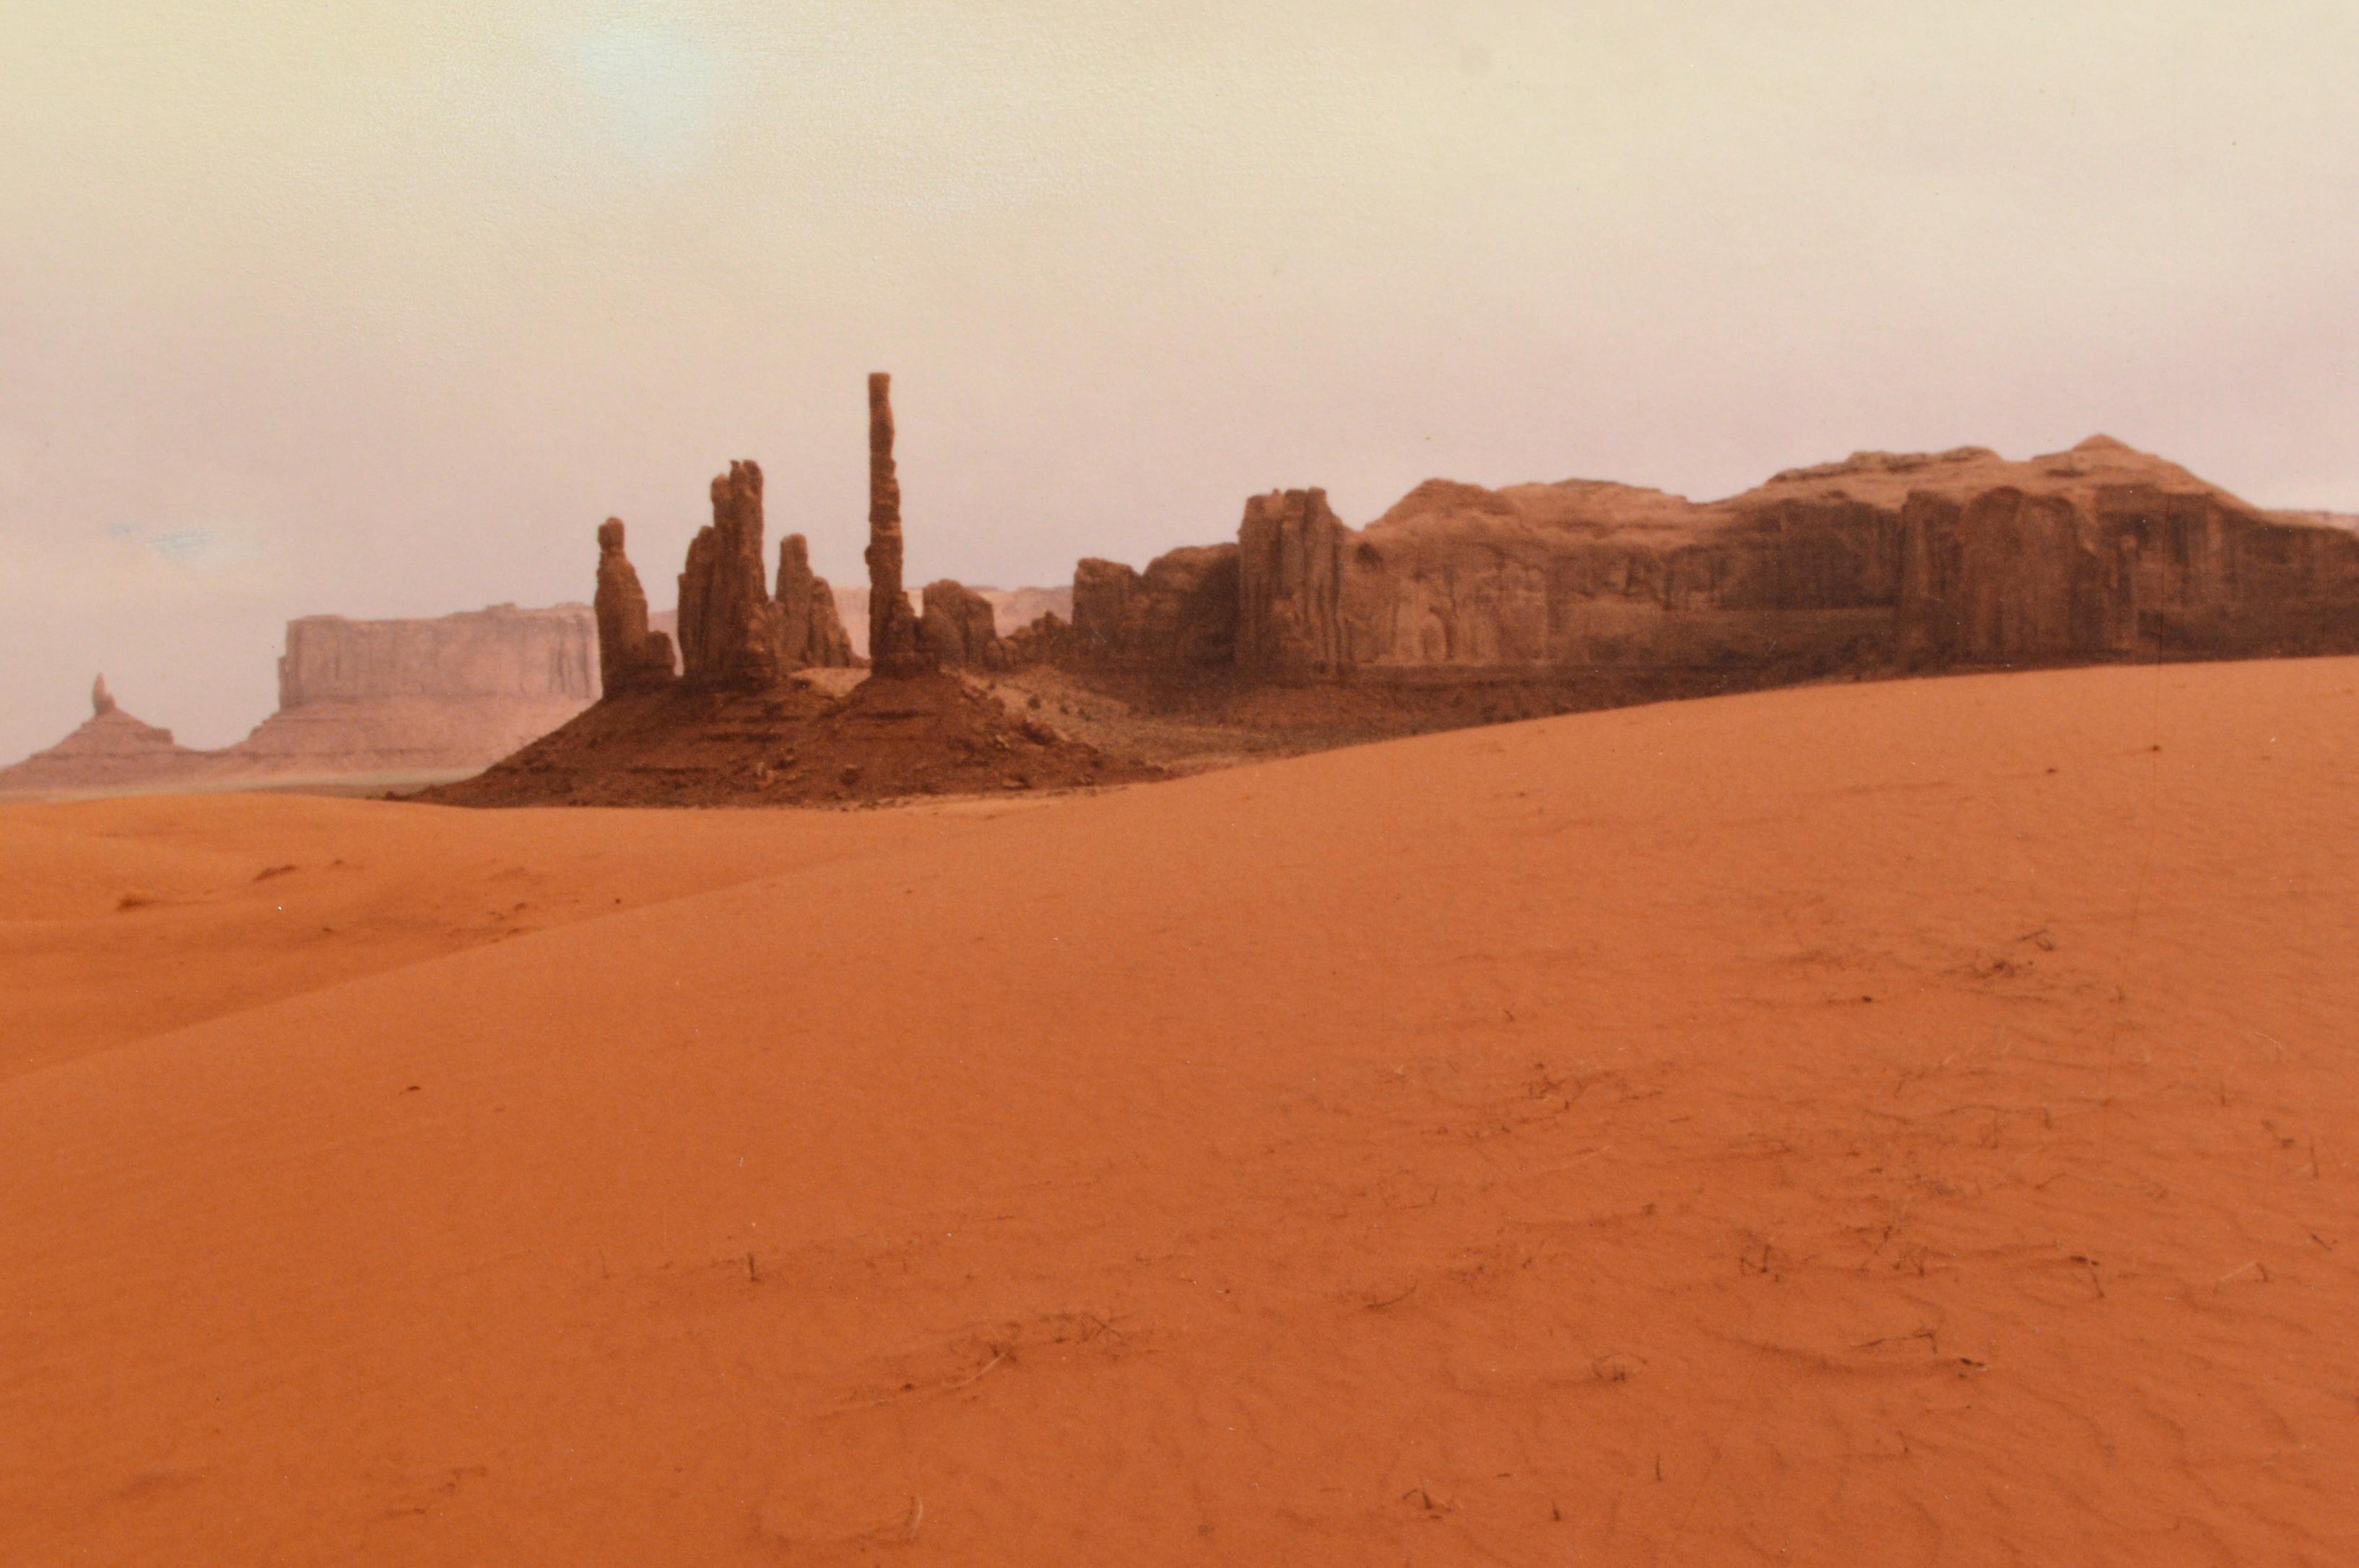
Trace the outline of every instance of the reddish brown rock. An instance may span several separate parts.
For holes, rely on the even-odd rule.
[[[606,696],[668,684],[674,678],[674,654],[669,637],[649,630],[647,600],[638,578],[625,551],[625,528],[621,519],[610,518],[600,526],[597,536],[600,549],[594,600],[602,691]]]
[[[1007,660],[997,633],[994,606],[983,595],[954,581],[942,579],[923,589],[919,633],[922,646],[942,667],[1006,668]]]
[[[1249,501],[1239,533],[1233,663],[1244,674],[1287,678],[1361,671],[1560,672],[1612,669],[1807,673],[1929,663],[1998,663],[2178,654],[2240,654],[2359,650],[2359,539],[2348,529],[2257,509],[2160,459],[2099,437],[2070,451],[2015,463],[1977,447],[1934,454],[1860,453],[1843,462],[1784,471],[1756,490],[1711,504],[1610,482],[1574,481],[1490,490],[1437,480],[1420,485],[1364,531],[1343,526],[1317,490],[1275,492]],[[1202,656],[1204,618],[1152,617],[1142,605],[1147,580],[1099,561],[1077,568],[1074,614],[1082,655],[1177,673]]]
[[[1040,614],[1031,622],[1001,640],[1008,665],[1012,668],[1041,665],[1061,665],[1082,663],[1082,652],[1071,623],[1051,611]]]
[[[779,633],[779,656],[782,668],[821,667],[850,667],[855,662],[834,592],[827,582],[810,570],[805,536],[790,533],[780,541],[775,598]]]
[[[919,641],[916,616],[911,612],[903,588],[903,542],[899,490],[893,449],[896,431],[890,402],[890,374],[876,373],[869,375],[870,540],[864,554],[870,579],[869,614],[869,657],[874,674],[891,677],[919,673],[933,666]]]
[[[1179,548],[1153,560],[1143,574],[1114,562],[1088,558],[1076,565],[1071,643],[1082,661],[1121,667],[1190,669],[1228,666],[1235,661],[1239,610],[1238,546],[1221,545]]]
[[[777,616],[765,580],[761,470],[753,461],[733,461],[727,472],[714,479],[710,489],[713,520],[691,542],[679,582],[679,624],[683,680],[693,688],[757,690],[776,685],[781,676]]]
[[[1343,623],[1343,592],[1348,530],[1329,508],[1324,490],[1315,488],[1258,495],[1247,503],[1239,534],[1237,665],[1249,672],[1282,675],[1332,673],[1348,662]]]

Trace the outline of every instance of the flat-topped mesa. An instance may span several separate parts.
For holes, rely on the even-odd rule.
[[[110,692],[103,673],[99,673],[95,678],[92,693],[93,717],[102,717],[115,710],[116,704]]]
[[[775,595],[779,626],[779,653],[783,667],[850,667],[855,661],[832,586],[810,570],[806,539],[798,533],[781,538]]]
[[[669,636],[650,630],[646,595],[625,550],[625,528],[621,519],[609,517],[596,531],[600,552],[594,600],[603,696],[608,697],[669,685],[673,679],[673,651]]]
[[[875,372],[868,377],[870,478],[870,541],[864,553],[870,579],[869,618],[869,656],[874,675],[897,677],[920,673],[934,665],[921,645],[915,616],[911,612],[903,589],[903,543],[899,490],[893,451],[895,428],[890,402],[890,376]]]
[[[777,615],[764,582],[762,474],[756,462],[734,460],[710,486],[713,520],[692,539],[679,583],[679,626],[683,680],[690,687],[706,689],[766,689],[781,679]]]

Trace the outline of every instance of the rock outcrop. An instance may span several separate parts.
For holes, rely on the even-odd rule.
[[[920,673],[933,666],[919,640],[918,623],[908,605],[903,586],[903,538],[900,513],[900,494],[894,455],[895,425],[890,405],[890,374],[876,372],[868,377],[870,486],[870,539],[864,557],[870,578],[868,654],[873,673],[889,677]]]
[[[97,793],[167,786],[200,776],[209,754],[176,744],[170,730],[142,722],[118,707],[102,675],[94,682],[92,696],[93,715],[55,745],[0,771],[0,795]]]
[[[594,601],[602,693],[606,696],[668,684],[675,677],[675,657],[669,636],[650,630],[647,600],[638,577],[625,555],[625,525],[618,518],[610,518],[598,528],[599,558]]]
[[[790,670],[810,666],[846,666],[855,662],[829,585],[810,570],[805,537],[794,533],[780,539],[775,595],[765,582],[763,478],[758,463],[741,460],[713,480],[711,489],[712,521],[692,539],[679,583],[679,600],[669,620],[678,628],[681,679],[693,689],[757,691],[772,688]]]
[[[695,689],[760,690],[776,684],[781,674],[777,616],[765,582],[762,470],[752,461],[733,461],[727,472],[713,479],[710,489],[712,520],[693,537],[679,581],[678,607],[682,680]]]
[[[979,593],[952,580],[941,579],[924,587],[919,635],[923,648],[940,666],[955,668],[1004,669],[1007,659],[997,633],[994,606]]]
[[[1186,546],[1156,558],[1143,574],[1121,564],[1085,558],[1076,566],[1072,595],[1071,645],[1078,658],[1120,667],[1165,667],[1186,670],[1231,666],[1236,660],[1239,621],[1239,546]]]
[[[1584,480],[1492,490],[1428,481],[1363,531],[1344,526],[1317,489],[1272,492],[1247,503],[1235,549],[1233,606],[1225,622],[1206,551],[1174,551],[1140,575],[1095,560],[1076,568],[1075,641],[1080,659],[1176,674],[1223,662],[1250,676],[1288,680],[1359,672],[1724,668],[1812,670],[2169,654],[2248,654],[2359,649],[2359,538],[2347,529],[2257,509],[2164,460],[2098,437],[2069,451],[2014,463],[1976,447],[1931,455],[1860,453],[1843,462],[1785,471],[1753,492],[1703,505],[1656,491]]]
[[[1071,623],[1052,611],[1040,614],[1035,621],[1001,639],[1009,667],[1022,667],[1041,665],[1073,665],[1086,662]]]
[[[833,589],[810,569],[806,538],[799,534],[789,534],[781,540],[774,599],[777,613],[780,659],[784,668],[852,666],[855,662]]]
[[[1050,588],[1029,587],[1008,589],[975,585],[962,585],[990,604],[996,634],[1004,641],[1036,622],[1044,614],[1054,615],[1065,622],[1071,620],[1073,599],[1071,585]],[[844,625],[850,634],[852,651],[857,659],[866,658],[870,595],[864,584],[834,587],[833,593]],[[912,603],[912,614],[921,612],[921,601]]]
[[[1344,636],[1343,588],[1349,532],[1330,508],[1323,489],[1276,492],[1248,500],[1240,528],[1237,589],[1239,608],[1235,661],[1241,669],[1262,674],[1293,675],[1335,672],[1352,658]]]

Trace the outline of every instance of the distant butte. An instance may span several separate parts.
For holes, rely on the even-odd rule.
[[[101,674],[92,688],[92,716],[58,743],[0,772],[0,793],[100,792],[134,789],[187,778],[203,762],[206,753],[176,744],[171,730],[145,723],[120,708]]]

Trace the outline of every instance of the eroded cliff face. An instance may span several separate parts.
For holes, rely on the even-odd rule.
[[[978,592],[947,579],[928,584],[922,591],[919,634],[921,644],[943,668],[1006,668],[1007,655],[1000,644],[993,605]]]
[[[298,618],[287,624],[286,649],[278,663],[281,709],[320,701],[389,697],[498,697],[583,704],[595,698],[599,689],[595,618],[589,607],[576,604],[533,610],[505,605],[429,619],[355,620],[332,615]]]
[[[1235,662],[1239,622],[1239,547],[1233,545],[1183,547],[1156,558],[1143,574],[1121,564],[1088,558],[1078,563],[1072,589],[1071,635],[1059,643],[1082,661],[1128,667],[1221,668]]]
[[[1353,534],[1330,509],[1323,489],[1274,492],[1248,500],[1239,532],[1237,566],[1239,613],[1234,654],[1238,667],[1253,673],[1288,675],[1335,672],[1355,657],[1347,633],[1344,585]]]
[[[179,747],[168,730],[142,723],[119,708],[102,681],[92,691],[93,718],[62,743],[0,774],[0,789],[65,793],[93,790],[162,789],[255,781],[405,779],[476,770],[564,724],[587,708],[600,692],[597,621],[590,605],[530,610],[509,605],[429,619],[366,621],[336,616],[304,617],[288,622],[279,666],[280,708],[235,745],[208,752]]]
[[[1212,661],[1223,628],[1238,672],[1282,679],[1366,671],[1539,669],[1593,665],[1840,667],[1894,663],[1997,663],[2151,653],[2248,654],[2359,648],[2359,535],[2254,508],[2167,461],[2098,437],[2070,451],[2017,463],[1974,447],[1932,455],[1864,453],[1840,463],[1785,471],[1752,492],[1708,505],[1636,487],[1584,481],[1492,491],[1437,480],[1421,485],[1364,531],[1344,526],[1318,489],[1273,492],[1247,502],[1236,546],[1232,617],[1224,622],[1202,550],[1174,552],[1138,575],[1107,562],[1083,561],[1076,574],[1077,657],[1177,673]]]
[[[289,622],[280,667],[281,707],[238,744],[206,755],[208,776],[339,777],[428,774],[476,769],[563,724],[600,696],[599,625],[592,607],[576,604],[537,610],[506,605],[429,619],[364,621],[325,615]]]

